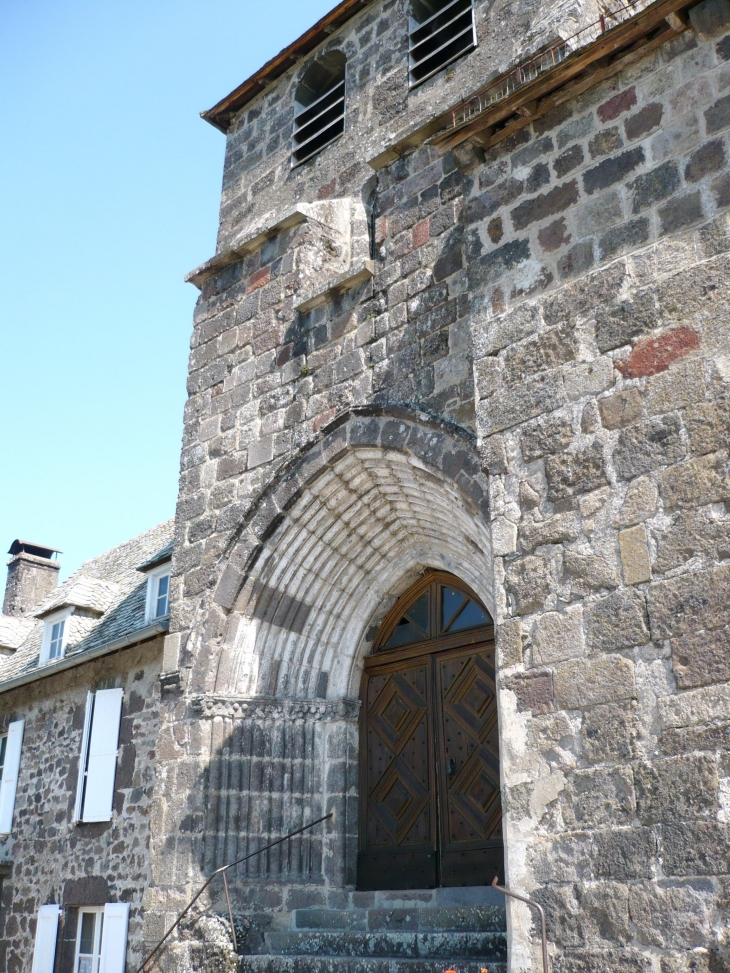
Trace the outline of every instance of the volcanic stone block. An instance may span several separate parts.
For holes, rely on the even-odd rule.
[[[685,167],[684,173],[685,179],[688,183],[698,182],[707,175],[722,169],[726,161],[726,155],[723,142],[719,138],[706,143],[691,155]]]
[[[562,660],[583,656],[585,644],[583,632],[583,609],[579,606],[564,612],[549,612],[542,615],[537,622],[533,638],[533,650],[536,663],[543,665]]]
[[[531,462],[549,453],[555,453],[565,448],[572,441],[572,431],[569,419],[554,415],[525,425],[522,430],[520,439],[523,458],[526,462]]]
[[[602,446],[597,441],[572,453],[566,452],[551,456],[546,461],[546,473],[549,489],[549,499],[554,500],[563,499],[598,488],[607,482]]]
[[[672,199],[658,210],[662,233],[666,234],[678,232],[702,220],[704,215],[700,192],[697,191]]]
[[[550,412],[565,403],[565,392],[562,373],[558,370],[550,370],[528,378],[523,383],[481,402],[479,406],[479,414],[484,435],[499,432],[546,412]]]
[[[726,0],[702,0],[702,2],[691,8],[689,14],[691,23],[699,40],[706,41],[725,33],[730,27],[730,3]]]
[[[505,681],[505,688],[515,693],[519,711],[530,711],[536,714],[543,714],[551,712],[554,708],[554,696],[552,675],[548,672],[528,672],[510,678]]]
[[[705,629],[717,629],[730,624],[730,565],[724,565],[717,568],[681,575],[665,581],[655,582],[648,589],[647,604],[652,635],[655,641]]]
[[[706,945],[710,936],[711,887],[705,882],[694,888],[692,883],[672,883],[667,881],[659,883],[645,883],[629,888],[629,908],[637,939],[648,946],[676,947],[686,949]]]
[[[514,209],[511,214],[513,224],[516,231],[524,229],[532,223],[562,212],[578,201],[578,186],[575,180],[570,181],[530,200],[526,200]]]
[[[613,430],[627,426],[637,420],[642,415],[642,399],[638,388],[633,387],[601,399],[597,402],[603,426],[607,429]]]
[[[634,667],[633,662],[620,656],[608,657],[610,658],[573,660],[556,664],[553,675],[556,699],[559,706],[565,709],[577,709],[598,704],[635,698]]]
[[[658,316],[653,292],[649,289],[635,293],[631,299],[596,308],[595,314],[596,322],[596,341],[600,351],[605,352],[626,344],[633,338],[652,330],[656,327]]]
[[[521,614],[527,614],[542,607],[550,591],[551,586],[550,567],[549,561],[544,557],[528,556],[520,559],[510,565],[506,575],[506,586],[513,596],[517,612]]]
[[[636,729],[635,704],[626,702],[619,704],[607,704],[597,706],[585,713],[583,721],[582,738],[584,755],[590,762],[625,762],[633,758],[635,749]]]
[[[585,191],[589,195],[623,180],[626,176],[645,161],[644,148],[640,146],[622,153],[620,155],[608,158],[583,174],[583,183]]]
[[[519,539],[523,551],[530,553],[537,547],[544,545],[559,544],[576,538],[580,532],[580,519],[575,512],[554,515],[544,520],[523,520],[519,532]]]
[[[728,469],[728,458],[726,452],[719,452],[670,467],[662,476],[660,487],[665,506],[669,510],[685,507],[693,507],[708,503],[720,502],[730,498],[730,473]]]
[[[648,477],[640,477],[630,483],[623,503],[613,522],[614,527],[626,527],[648,519],[654,515],[658,499],[658,489],[655,483]]]
[[[682,459],[685,451],[681,433],[681,423],[677,416],[671,415],[653,419],[641,424],[636,424],[622,431],[612,458],[619,479],[631,479],[658,467],[675,463]]]
[[[663,113],[663,104],[656,102],[652,102],[644,107],[639,111],[627,118],[624,122],[624,126],[627,138],[631,140],[644,136],[648,134],[659,126],[661,122]]]
[[[643,824],[683,822],[714,818],[717,812],[718,784],[718,774],[715,758],[704,754],[662,758],[638,763],[634,768],[637,799],[637,815]]]
[[[586,829],[629,824],[636,814],[636,802],[633,777],[630,767],[600,768],[576,771],[568,777],[561,799],[564,820],[570,829]]]
[[[618,591],[590,605],[586,611],[586,622],[588,645],[592,652],[614,651],[620,649],[646,644],[650,639],[644,594],[634,589],[630,588]]]
[[[664,824],[661,829],[662,849],[662,870],[666,876],[700,875],[717,875],[727,873],[730,866],[730,825],[713,822]]]
[[[627,185],[633,195],[633,211],[636,215],[643,210],[670,196],[680,185],[680,176],[676,162],[668,161],[648,172],[639,176]]]
[[[621,532],[619,536],[619,546],[624,578],[624,582],[628,585],[638,584],[650,580],[651,576],[651,565],[647,541],[645,525],[638,525]]]
[[[656,855],[656,839],[650,828],[634,827],[624,827],[620,828],[610,827],[609,829],[596,832],[593,836],[594,855],[593,860],[594,875],[598,878],[609,878],[621,881],[651,877]]]
[[[730,681],[730,628],[726,627],[712,632],[695,633],[671,640],[673,667],[678,687],[684,689]]]

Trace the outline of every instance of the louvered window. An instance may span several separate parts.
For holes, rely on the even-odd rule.
[[[449,0],[442,2],[435,0],[417,0],[412,7],[413,16],[409,20],[409,78],[411,87],[421,83],[476,46],[476,36],[472,0]]]
[[[342,52],[330,52],[314,62],[306,72],[297,88],[295,100],[294,130],[292,140],[292,166],[296,166],[310,159],[344,132],[346,83],[345,75],[346,59]]]

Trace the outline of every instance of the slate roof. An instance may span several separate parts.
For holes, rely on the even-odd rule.
[[[10,656],[0,656],[0,683],[37,668],[43,630],[43,615],[67,606],[75,609],[68,621],[68,636],[65,659],[130,635],[147,627],[145,615],[147,576],[138,570],[140,566],[149,562],[159,563],[172,553],[173,523],[171,519],[85,563],[43,601],[34,611],[35,621],[0,615],[0,636],[13,637],[19,648]],[[49,671],[58,660],[47,664]]]

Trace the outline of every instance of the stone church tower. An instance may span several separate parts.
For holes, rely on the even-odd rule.
[[[725,1],[534,5],[522,0],[343,0],[336,9],[203,116],[226,135],[226,151],[217,253],[188,277],[200,290],[192,335],[173,567],[171,635],[167,638],[146,938],[151,945],[211,871],[327,814],[331,818],[229,874],[244,969],[292,970],[481,968],[541,969],[539,924],[525,904],[508,904],[489,886],[493,876],[545,906],[552,968],[575,973],[719,973],[729,968],[730,820],[730,472],[728,468],[730,269],[730,4]],[[164,962],[198,970],[229,948],[191,938],[174,943]],[[211,886],[210,913],[226,913],[221,889]]]

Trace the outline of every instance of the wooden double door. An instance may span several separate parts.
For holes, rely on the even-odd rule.
[[[503,851],[494,644],[491,640],[476,641],[470,632],[465,639],[457,634],[367,658],[362,690],[361,735],[360,848],[358,859],[358,889],[399,889],[488,884],[496,874],[503,880]],[[434,586],[434,597],[440,597],[439,586]]]

